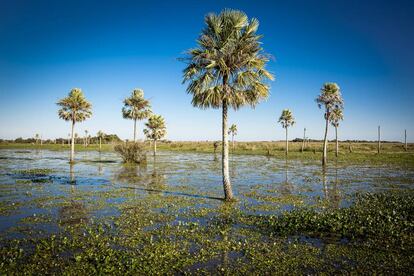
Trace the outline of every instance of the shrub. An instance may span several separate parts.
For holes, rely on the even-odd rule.
[[[121,158],[122,158],[124,163],[134,163],[141,164],[146,162],[146,152],[145,145],[142,143],[138,143],[135,142],[131,143],[125,143],[116,145],[114,148],[115,151],[120,154]]]

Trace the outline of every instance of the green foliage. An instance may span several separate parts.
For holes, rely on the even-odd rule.
[[[184,70],[183,75],[184,82],[188,82],[187,92],[193,96],[192,103],[195,107],[206,108],[218,108],[224,105],[229,105],[236,109],[244,105],[255,106],[259,101],[268,97],[270,87],[263,82],[268,79],[273,80],[273,76],[264,68],[270,57],[264,53],[260,43],[261,35],[256,34],[259,24],[258,20],[254,18],[249,20],[246,14],[241,11],[226,9],[219,14],[209,13],[205,18],[206,26],[197,41],[197,47],[188,51],[187,55],[183,60],[188,64]]]
[[[357,239],[374,240],[380,243],[397,243],[402,246],[409,241],[409,238],[414,231],[414,193],[407,190],[407,194],[397,193],[360,194],[356,196],[355,204],[348,208],[330,209],[319,211],[313,208],[300,208],[290,212],[286,212],[279,216],[273,216],[265,219],[257,218],[257,224],[277,235],[284,235],[303,234],[317,236],[326,236],[331,235],[345,237],[352,239]]]
[[[229,129],[228,134],[233,136],[237,135],[237,131],[238,132],[236,124],[232,124]]]
[[[147,138],[153,140],[159,140],[163,138],[166,134],[166,127],[164,119],[161,115],[156,115],[154,114],[149,118],[147,123],[145,123],[146,129],[144,129],[144,133]]]
[[[124,163],[132,163],[141,164],[146,162],[146,152],[145,145],[142,143],[132,142],[134,143],[125,143],[119,144],[114,147],[114,150],[120,155],[123,160]]]
[[[92,105],[87,101],[82,92],[79,88],[72,89],[67,97],[62,99],[57,102],[57,105],[61,107],[58,112],[60,118],[66,121],[80,122],[85,120],[90,117],[91,117],[92,113],[91,109]]]
[[[332,119],[331,117],[331,113],[334,109],[338,110],[342,110],[343,108],[343,104],[344,104],[341,93],[340,88],[336,83],[325,83],[321,89],[320,94],[316,99],[316,101],[320,109],[323,105],[325,109],[325,119],[329,119],[328,120]]]
[[[30,169],[20,170],[14,171],[15,174],[17,174],[29,176],[38,176],[38,177],[42,176],[46,176],[54,172],[54,170],[45,168],[38,168],[34,169]]]
[[[123,118],[127,119],[138,120],[142,120],[149,117],[152,113],[150,104],[148,100],[144,99],[144,93],[142,89],[134,89],[134,90],[129,98],[124,99],[124,106],[122,109]]]
[[[282,127],[285,128],[289,127],[295,124],[295,121],[292,112],[288,109],[284,109],[282,112],[281,116],[279,118],[278,122],[281,123]]]

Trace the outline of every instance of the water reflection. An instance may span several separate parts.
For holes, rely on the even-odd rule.
[[[341,198],[340,193],[338,187],[338,167],[336,163],[335,170],[335,174],[334,181],[330,181],[332,182],[330,184],[327,180],[327,169],[326,167],[322,167],[322,180],[323,192],[325,200],[328,202],[330,207],[335,208],[339,208],[340,206]]]
[[[290,182],[289,181],[288,172],[289,174],[289,165],[287,157],[285,160],[284,169],[284,180],[281,185],[280,188],[279,192],[283,195],[291,195],[294,190],[294,185]]]
[[[88,217],[87,211],[83,203],[78,199],[75,200],[74,198],[78,197],[76,186],[76,181],[74,164],[70,162],[69,169],[69,183],[71,184],[71,188],[69,196],[68,201],[64,203],[64,205],[58,209],[58,215],[59,225],[64,227],[65,226],[72,226],[81,224],[87,221]]]

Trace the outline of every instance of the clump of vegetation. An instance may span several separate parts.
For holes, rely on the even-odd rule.
[[[40,168],[36,168],[34,169],[17,170],[13,172],[16,174],[28,176],[30,176],[41,177],[46,176],[52,173],[53,171],[52,169]]]
[[[123,144],[119,144],[114,147],[114,149],[117,153],[121,155],[121,159],[122,158],[124,163],[132,163],[141,164],[146,162],[146,151],[145,147],[143,143],[125,143]]]
[[[303,234],[314,236],[335,236],[353,239],[374,240],[386,245],[391,243],[408,246],[413,246],[412,241],[412,233],[414,233],[414,193],[408,192],[404,194],[385,193],[357,195],[355,203],[349,208],[332,209],[324,211],[319,211],[312,208],[301,208],[290,212],[286,212],[280,216],[274,216],[268,217],[264,220],[257,218],[258,224],[274,234],[286,235]]]

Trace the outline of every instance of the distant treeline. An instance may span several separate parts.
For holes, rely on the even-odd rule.
[[[376,143],[379,141],[375,140],[339,140],[340,142],[351,143]],[[313,139],[306,139],[306,142],[323,142],[323,140]],[[381,139],[381,143],[403,143],[400,141],[382,141]],[[296,138],[291,141],[293,142],[301,142],[304,140],[301,138]],[[336,140],[334,139],[328,141],[333,142]]]
[[[9,139],[0,139],[0,143],[17,143],[38,144],[42,143],[43,144],[68,144],[71,140],[68,138],[45,139],[27,138],[17,137],[19,138],[7,140]],[[102,138],[102,142],[103,144],[108,143],[112,143],[121,142],[122,140],[115,134],[105,134]],[[88,137],[88,144],[98,144],[99,142],[99,137],[95,136],[93,137]],[[84,144],[85,140],[85,137],[79,137],[75,138],[75,144]]]

